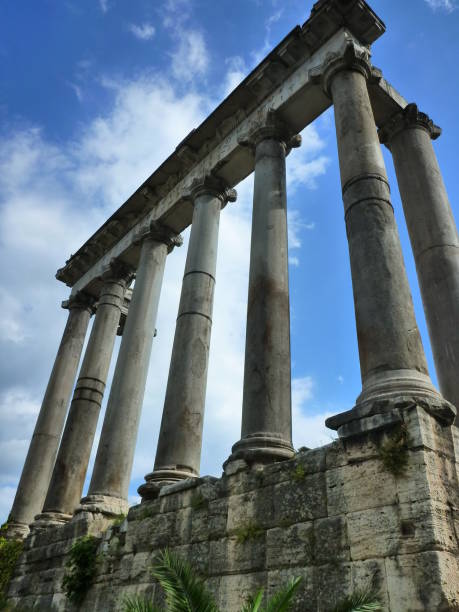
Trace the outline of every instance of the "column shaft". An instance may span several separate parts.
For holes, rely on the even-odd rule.
[[[286,176],[285,162],[286,146],[282,138],[269,133],[256,139],[254,191],[245,356],[241,440],[234,445],[230,459],[241,458],[269,461],[292,457],[293,451],[291,436],[291,372],[287,221]]]
[[[67,322],[54,364],[29,448],[9,519],[9,533],[20,536],[28,534],[28,527],[37,513],[41,511],[50,480],[73,386],[91,314],[91,301],[83,296],[77,296],[68,302],[69,313]]]
[[[99,298],[96,315],[73,397],[65,428],[42,513],[34,525],[38,527],[67,520],[71,517],[81,497],[101,406],[120,317],[127,279],[111,279],[105,281]]]
[[[404,388],[431,387],[423,347],[416,322],[397,229],[390,198],[390,190],[364,75],[356,70],[341,70],[332,78],[331,90],[334,107],[346,226],[349,246],[363,391],[359,401],[386,393],[399,392]]]
[[[91,481],[87,497],[82,499],[82,509],[86,509],[118,514],[126,512],[128,507],[127,498],[140,417],[146,382],[161,288],[168,247],[166,240],[159,242],[159,238],[150,233],[142,242],[140,259],[128,315],[121,343]]]
[[[139,493],[144,497],[155,495],[157,490],[157,482],[172,482],[185,478],[199,475],[210,341],[217,254],[219,221],[223,198],[221,193],[202,186],[193,193],[194,207],[191,231],[173,347],[167,387],[155,462],[154,471],[146,476],[147,483],[139,487]]]
[[[439,383],[443,396],[459,408],[459,239],[451,208],[431,139],[439,134],[427,116],[418,112],[416,105],[409,105],[400,118],[401,129],[396,130],[391,138],[386,140],[392,153],[406,220],[412,246]]]

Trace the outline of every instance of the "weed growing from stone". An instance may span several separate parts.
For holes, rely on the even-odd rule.
[[[208,506],[208,500],[199,492],[195,492],[192,497],[190,505],[193,510],[198,510],[209,507]]]
[[[299,462],[294,470],[293,469],[292,475],[292,479],[296,482],[303,482],[306,476],[306,472],[304,466],[300,463]]]
[[[111,524],[112,527],[119,527],[123,523],[127,516],[126,514],[120,514],[113,517],[113,520]]]
[[[382,462],[385,469],[397,478],[402,476],[405,473],[408,462],[408,434],[405,426],[401,425],[394,430],[391,435],[384,440],[380,446],[379,451],[379,457]]]
[[[244,543],[247,541],[253,540],[261,537],[265,534],[265,530],[260,526],[255,523],[250,523],[246,525],[239,527],[236,531],[236,535],[238,543]]]
[[[84,598],[93,581],[94,576],[99,560],[97,553],[97,549],[99,544],[99,539],[93,536],[86,536],[75,541],[70,550],[69,559],[66,565],[67,571],[63,579],[62,585],[67,598],[73,603],[80,604]]]
[[[3,609],[6,605],[7,588],[18,560],[23,548],[23,544],[22,540],[8,540],[0,535],[0,609]]]

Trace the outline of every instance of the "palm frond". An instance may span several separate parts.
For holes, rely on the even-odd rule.
[[[122,612],[162,612],[159,608],[155,606],[151,600],[144,597],[139,596],[135,596],[131,597],[126,596],[123,600],[122,605]]]
[[[290,580],[287,585],[277,592],[268,602],[266,607],[263,612],[287,612],[290,608],[292,600],[302,580],[302,576],[297,578]]]
[[[377,594],[374,590],[368,589],[356,590],[336,605],[331,612],[372,612],[381,611],[382,607],[377,597]]]
[[[189,563],[172,553],[166,549],[158,556],[155,564],[152,569],[152,574],[158,581],[165,592],[168,612],[219,612],[211,594],[207,591],[203,581],[195,575]]]
[[[259,612],[263,597],[264,589],[260,589],[255,596],[251,597],[247,603],[241,608],[241,612]]]

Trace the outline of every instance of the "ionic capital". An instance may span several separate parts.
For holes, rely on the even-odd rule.
[[[239,140],[239,145],[251,148],[254,153],[258,144],[265,140],[278,140],[284,147],[287,155],[292,148],[297,148],[301,146],[302,140],[301,136],[295,132],[284,122],[279,118],[278,114],[275,110],[270,109],[264,119],[260,121],[258,126],[245,138]]]
[[[366,47],[359,46],[353,41],[348,39],[342,51],[343,52],[333,52],[327,54],[323,63],[319,66],[310,70],[309,75],[311,83],[320,84],[327,96],[331,98],[331,83],[334,76],[341,71],[356,71],[360,73],[368,80],[373,78],[380,79],[381,75],[380,71],[373,68],[370,61],[371,55],[370,50]]]
[[[237,198],[237,193],[235,189],[229,187],[225,181],[218,177],[212,174],[208,174],[201,179],[195,179],[190,187],[189,197],[194,204],[197,197],[208,194],[218,198],[222,203],[222,207],[226,205],[229,202],[235,202]]]
[[[73,309],[84,309],[89,310],[90,314],[94,314],[95,310],[96,298],[82,291],[78,291],[78,292],[69,296],[68,300],[63,301],[61,305],[62,308],[70,310]]]
[[[395,135],[406,129],[414,129],[419,128],[425,130],[433,141],[440,136],[442,132],[441,128],[435,125],[428,115],[419,111],[416,103],[411,103],[391,117],[382,128],[380,128],[378,133],[380,142],[390,148],[390,144]]]
[[[130,265],[117,258],[112,258],[106,269],[103,272],[101,277],[103,281],[110,282],[118,282],[123,283],[127,286],[130,284],[135,276],[135,269]]]
[[[183,240],[182,236],[160,222],[158,221],[152,221],[147,227],[140,230],[135,242],[139,243],[146,239],[167,245],[169,254],[176,246],[178,247],[183,244]]]

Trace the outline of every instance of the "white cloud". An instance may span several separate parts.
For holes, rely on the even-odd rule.
[[[195,78],[204,75],[209,65],[209,55],[204,38],[201,32],[193,30],[183,30],[178,34],[179,41],[179,45],[176,51],[172,55],[172,70],[175,78],[183,82],[190,82]]]
[[[291,266],[299,267],[300,263],[300,261],[298,257],[294,256],[289,256],[288,261]]]
[[[292,421],[293,443],[295,448],[299,448],[305,446],[309,448],[314,448],[329,443],[336,438],[336,434],[325,427],[325,419],[334,413],[324,413],[308,414],[308,405],[314,397],[314,392],[315,384],[313,378],[309,377],[297,378],[292,379]]]
[[[244,59],[239,56],[234,56],[226,60],[227,70],[223,88],[223,97],[226,98],[242,81],[247,76],[248,72]]]
[[[99,0],[99,5],[103,13],[104,13],[108,12],[109,8],[110,8],[108,0]]]
[[[155,29],[153,25],[149,23],[144,23],[139,25],[135,24],[129,24],[129,31],[137,38],[144,41],[149,40],[153,37],[155,33]]]
[[[330,157],[318,154],[325,149],[326,143],[320,136],[315,125],[310,125],[303,130],[302,135],[302,144],[300,148],[292,150],[288,157],[287,170],[287,182],[290,193],[293,193],[302,185],[314,190],[318,186],[317,179],[325,174],[330,162]]]
[[[289,210],[287,214],[288,218],[288,235],[289,249],[297,249],[301,248],[301,233],[305,230],[312,230],[315,228],[315,224],[311,222],[307,223],[304,222],[301,217],[300,211],[296,209],[292,209],[294,210]]]
[[[457,4],[455,0],[425,0],[428,5],[434,10],[444,10],[447,12],[452,12],[457,8]]]
[[[78,84],[71,82],[68,83],[69,86],[74,92],[77,98],[80,102],[83,100],[83,94],[82,89]]]

